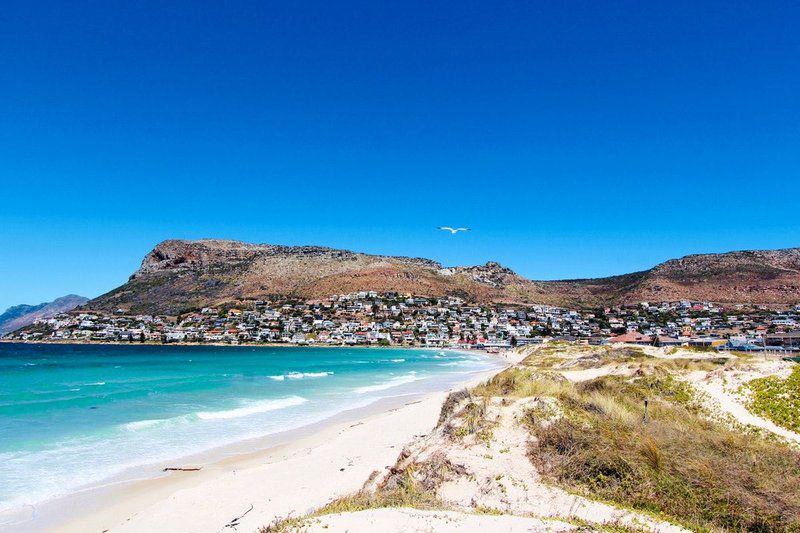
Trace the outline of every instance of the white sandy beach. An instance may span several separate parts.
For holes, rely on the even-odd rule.
[[[259,451],[243,453],[221,460],[205,462],[202,458],[164,466],[201,467],[200,471],[172,472],[162,477],[123,483],[70,496],[44,504],[41,508],[33,509],[24,521],[1,527],[2,531],[116,532],[123,531],[217,532],[238,517],[237,531],[254,531],[278,518],[302,515],[338,497],[357,491],[374,471],[383,472],[394,464],[402,448],[414,438],[427,433],[435,426],[447,390],[422,396],[386,399],[370,406],[340,415],[331,420],[293,432],[278,446],[268,444],[272,439],[250,444]],[[451,390],[478,383],[497,371],[471,375],[468,381]],[[245,451],[248,443],[243,443],[238,450]]]
[[[205,466],[201,472],[178,472],[166,479],[146,482],[130,488],[130,496],[109,504],[102,509],[54,528],[59,531],[179,531],[206,532],[219,531],[234,518],[244,515],[239,521],[239,531],[254,531],[279,517],[303,514],[337,497],[358,490],[374,469],[382,471],[394,464],[403,445],[416,435],[428,431],[435,423],[445,393],[438,393],[389,411],[334,425],[275,450]]]

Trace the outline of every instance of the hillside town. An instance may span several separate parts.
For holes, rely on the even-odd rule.
[[[750,351],[800,351],[800,305],[780,312],[756,306],[721,307],[707,302],[642,303],[587,311],[580,311],[550,306],[474,305],[455,297],[433,299],[408,295],[364,291],[345,295],[335,295],[324,301],[304,302],[281,299],[254,302],[248,306],[207,308],[173,317],[129,314],[120,309],[113,316],[78,310],[38,320],[32,325],[4,336],[4,340],[27,341],[169,343],[222,343],[226,344],[279,343],[302,345],[361,345],[442,347],[497,350],[555,339],[593,344],[626,343],[667,346],[678,345]]]

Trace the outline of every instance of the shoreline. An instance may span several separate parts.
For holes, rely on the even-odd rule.
[[[467,353],[481,352],[490,355],[497,355],[510,350],[510,348],[502,349],[498,352],[488,352],[486,348],[467,348],[443,346],[439,347],[422,345],[404,345],[393,344],[389,345],[365,344],[299,343],[277,343],[273,342],[257,343],[195,342],[172,342],[166,343],[154,342],[102,341],[93,341],[71,340],[66,341],[56,340],[38,340],[32,341],[0,338],[0,344],[41,345],[58,345],[135,346],[149,347],[160,346],[169,347],[192,346],[227,347],[262,347],[267,348],[282,347],[305,348],[354,348],[377,349],[412,349],[435,350],[446,350]]]
[[[336,471],[330,475],[347,478],[344,483],[331,479],[319,486],[316,499],[301,498],[308,506],[296,508],[299,502],[286,502],[291,505],[283,514],[293,511],[299,513],[328,502],[320,496],[342,495],[357,490],[375,468],[391,466],[402,448],[414,435],[429,431],[437,419],[442,403],[449,392],[474,385],[501,371],[512,362],[504,353],[492,354],[481,352],[504,365],[500,367],[472,374],[439,390],[414,392],[381,398],[368,405],[340,412],[330,417],[295,429],[244,440],[161,463],[136,468],[137,476],[132,478],[130,469],[99,484],[79,489],[71,494],[3,513],[14,522],[0,521],[0,531],[55,530],[62,531],[115,530],[124,525],[126,530],[136,531],[147,530],[140,522],[148,516],[160,516],[158,509],[179,495],[206,494],[209,506],[218,500],[219,494],[236,495],[238,490],[222,487],[231,482],[231,476],[236,479],[273,477],[260,470],[279,470],[299,455],[305,455],[307,459],[296,466],[301,470],[330,467],[330,460],[313,466],[320,448],[329,447],[341,462],[351,456],[370,455],[371,469],[346,476]],[[161,472],[164,467],[202,467],[199,471]],[[392,440],[378,452],[379,444],[374,440],[384,438]],[[284,474],[280,486],[291,485],[292,477]],[[273,510],[270,518],[257,526],[266,525],[281,513]],[[283,496],[301,495],[302,491],[290,489]],[[213,528],[197,526],[202,530],[219,530],[224,523]],[[263,511],[250,515],[266,520]],[[214,514],[209,523],[223,518]],[[341,472],[352,470],[344,464]],[[132,522],[128,521],[134,516],[140,517]],[[451,350],[472,353],[479,351]],[[182,524],[174,524],[182,531]]]

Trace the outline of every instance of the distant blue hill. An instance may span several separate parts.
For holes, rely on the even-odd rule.
[[[84,297],[76,295],[68,295],[56,299],[51,302],[45,302],[34,305],[22,304],[10,307],[4,313],[0,315],[0,335],[8,333],[30,324],[40,318],[48,318],[60,313],[69,311],[86,303],[88,299]]]

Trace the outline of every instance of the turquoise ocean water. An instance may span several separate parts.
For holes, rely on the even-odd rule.
[[[65,494],[85,485],[98,483],[139,466],[154,464],[248,439],[297,428],[326,419],[345,410],[365,406],[383,398],[443,389],[469,378],[468,374],[497,368],[500,363],[484,356],[443,350],[399,349],[266,347],[44,345],[0,344],[0,511]]]

